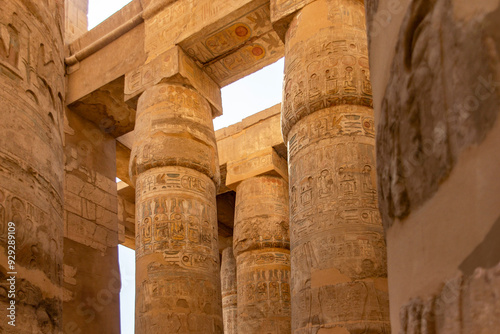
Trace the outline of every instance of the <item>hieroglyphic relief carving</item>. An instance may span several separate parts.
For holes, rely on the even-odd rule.
[[[136,182],[136,190],[137,196],[151,192],[166,189],[180,189],[189,191],[195,193],[203,194],[210,197],[215,196],[214,187],[209,183],[193,174],[169,173],[162,173],[152,173],[147,177]]]
[[[441,288],[435,293],[429,295],[424,298],[414,298],[400,308],[400,315],[401,334],[426,333],[444,334],[451,333],[471,333],[475,332],[494,333],[500,324],[498,315],[500,293],[498,286],[500,279],[500,264],[488,269],[477,268],[471,276],[461,274],[443,283]]]
[[[269,63],[277,59],[282,55],[284,47],[282,42],[274,31],[271,25],[269,7],[266,3],[250,10],[221,28],[209,34],[195,35],[185,40],[180,42],[181,47],[203,67],[210,77],[222,86],[234,81],[247,71],[258,66],[263,62]]]
[[[199,187],[200,180],[189,175],[185,175],[178,178],[186,180],[197,180],[193,187],[190,183],[185,183],[183,188],[179,186],[177,191],[173,187],[167,188],[159,187],[149,191],[138,191],[138,198],[143,199],[137,204],[138,220],[140,228],[136,236],[137,252],[140,256],[162,251],[165,262],[169,265],[186,268],[215,271],[218,263],[217,254],[213,252],[217,245],[217,237],[215,209],[212,204],[202,199],[209,194],[216,195],[213,183],[205,178],[202,182],[212,189],[206,192]],[[152,170],[141,174],[137,183],[147,184],[146,179],[151,179]],[[169,172],[170,176],[180,175],[180,173]],[[185,188],[192,190],[193,194],[186,192]],[[166,188],[169,195],[163,195]],[[157,174],[156,178],[160,175],[168,174]]]
[[[239,325],[239,333],[290,333],[290,327],[289,321],[290,313],[290,279],[289,256],[288,251],[282,250],[274,252],[270,249],[264,249],[255,251],[246,252],[238,256],[237,260],[238,276],[238,292],[242,294],[238,299],[238,307],[240,311],[244,313],[244,318],[238,321],[243,321],[244,326]],[[272,321],[264,318],[274,318],[281,319],[281,321]],[[279,263],[279,259],[285,259],[289,260]]]
[[[149,333],[153,326],[159,331],[174,331],[180,333],[223,333],[220,288],[217,218],[215,197],[219,174],[215,141],[209,105],[197,92],[187,87],[162,83],[146,90],[140,98],[137,111],[136,134],[130,166],[131,176],[136,182],[136,264],[141,276],[137,283],[136,333]]]
[[[236,263],[232,247],[228,247],[222,251],[221,274],[221,281],[222,303],[223,312],[224,332],[226,334],[237,334],[237,286]]]
[[[178,165],[194,169],[208,175],[217,185],[220,181],[220,174],[218,168],[218,155],[212,121],[212,113],[209,103],[193,89],[184,87],[180,85],[160,84],[145,91],[139,101],[135,130],[136,144],[133,148],[131,158],[131,173],[135,174],[151,168],[166,165]],[[189,124],[191,131],[189,137],[183,136]],[[153,96],[157,91],[161,91],[158,95]]]
[[[352,280],[371,278],[385,278],[387,270],[385,245],[377,203],[377,194],[375,184],[375,158],[373,134],[357,130],[354,134],[345,134],[338,125],[329,130],[325,127],[320,131],[314,130],[324,117],[335,118],[330,108],[319,111],[296,124],[290,133],[289,149],[290,155],[291,229],[292,260],[296,269],[293,274],[302,277],[294,280],[296,284],[291,291],[297,303],[301,303],[300,299],[307,297],[301,292],[308,277],[316,272],[333,268]],[[359,320],[368,323],[384,319],[387,315],[387,294],[371,289],[368,296],[385,302],[381,303],[377,318],[365,318]],[[356,128],[362,129],[361,120],[370,111],[364,107],[348,106],[360,125]],[[312,320],[303,319],[294,324],[303,325]],[[346,304],[344,310],[357,307],[354,302],[350,305]],[[296,309],[294,314],[305,316],[302,310]],[[346,121],[343,125],[352,128],[352,122]],[[349,114],[345,115],[340,114],[342,118],[349,119]],[[389,328],[386,323],[382,328]],[[327,321],[326,314],[322,320]]]
[[[0,191],[0,231],[5,232],[0,235],[0,241],[7,245],[7,223],[10,221],[16,223],[16,245],[17,249],[16,256],[16,263],[24,268],[43,271],[49,280],[59,281],[62,265],[57,263],[61,256],[60,252],[62,248],[61,241],[52,236],[60,232],[61,227],[50,225],[48,228],[40,227],[43,222],[53,222],[55,218],[52,213],[47,212],[38,207],[34,204],[24,199],[13,194],[5,189]]]
[[[399,31],[395,36],[397,42],[386,86],[382,90],[377,140],[378,166],[381,212],[386,228],[390,227],[395,219],[403,219],[433,196],[451,172],[462,151],[481,142],[486,136],[487,132],[495,123],[499,111],[497,76],[497,56],[488,52],[476,52],[491,48],[490,40],[495,40],[497,18],[493,11],[490,15],[470,10],[470,23],[464,25],[451,14],[458,6],[451,1],[420,1],[414,1],[408,7]],[[438,36],[434,35],[434,27],[438,24],[443,27],[444,34]],[[433,59],[444,59],[455,66],[448,66]],[[460,36],[469,36],[466,40]],[[478,65],[471,67],[472,62]]]
[[[268,19],[269,15],[269,6],[263,5],[242,15],[222,28],[210,34],[198,37],[193,36],[179,44],[185,49],[187,54],[200,63],[204,64],[224,53],[239,46],[251,39],[262,35],[273,30]]]
[[[289,249],[290,245],[288,221],[288,191],[286,181],[279,177],[271,176],[257,176],[248,179],[239,184],[236,190],[235,225],[233,241],[237,265],[238,289],[238,333],[290,333],[290,260]]]
[[[323,108],[339,105],[351,104],[371,107],[373,105],[367,53],[367,47],[364,17],[364,10],[357,1],[346,1],[336,0],[330,2],[328,15],[332,28],[317,34],[314,38],[306,39],[287,47],[282,112],[283,127],[285,134],[301,118]],[[287,37],[293,39],[296,28],[296,21],[292,21]]]
[[[351,0],[319,0],[305,6],[292,20],[286,35],[285,74],[282,110],[282,131],[288,145],[290,194],[291,200],[291,259],[293,268],[291,293],[292,305],[292,333],[296,334],[321,328],[343,327],[349,331],[360,328],[378,333],[389,333],[387,290],[379,288],[387,283],[387,266],[384,235],[378,210],[375,171],[375,155],[371,87],[369,76],[363,2]],[[306,21],[315,17],[324,28],[319,31],[308,30]]]
[[[214,183],[206,176],[186,168],[178,167],[162,167],[149,170],[139,175],[137,182],[138,188],[136,202],[137,231],[136,235],[137,255],[139,259],[156,259],[147,266],[147,275],[157,279],[144,281],[145,286],[152,288],[157,284],[161,286],[168,284],[173,287],[186,277],[199,277],[207,291],[193,296],[193,288],[179,294],[172,293],[169,298],[180,298],[182,304],[191,312],[200,331],[194,333],[218,333],[221,329],[222,323],[216,312],[221,305],[217,303],[217,298],[209,302],[210,298],[206,295],[208,291],[214,291],[214,296],[218,295],[220,286],[218,272],[219,268],[217,226]],[[139,330],[144,330],[148,328],[147,312],[142,312],[137,315],[144,324]],[[159,304],[161,297],[143,301],[163,310],[166,306]],[[183,312],[173,312],[172,317],[182,317]],[[205,309],[208,302],[212,304],[211,308]],[[187,330],[182,323],[179,327]],[[161,254],[161,260],[157,258],[157,254]],[[209,320],[210,326],[204,323]],[[166,275],[171,278],[162,279]]]
[[[59,333],[62,329],[61,295],[63,253],[63,150],[62,130],[64,86],[63,43],[61,26],[63,9],[60,1],[33,2],[3,1],[0,12],[0,99],[2,106],[0,128],[2,135],[0,150],[0,252],[7,256],[7,235],[6,226],[10,221],[16,224],[16,270],[7,267],[7,261],[0,263],[0,317],[7,320],[7,306],[11,303],[4,290],[7,285],[5,276],[7,272],[17,271],[16,287],[16,327],[8,325],[6,321],[0,325],[2,333],[36,332]]]
[[[49,36],[36,29],[31,28],[30,18],[24,16],[21,11],[13,5],[4,7],[4,16],[0,17],[0,65],[23,90],[28,102],[33,104],[38,108],[42,108],[48,117],[44,122],[51,121],[58,126],[62,123],[63,113],[64,80],[60,73],[63,66],[61,52],[61,46],[53,43]],[[56,24],[47,26],[48,29],[54,29],[50,32],[55,34],[55,41],[62,43],[59,22],[60,17],[56,15]],[[62,8],[56,3],[51,3],[52,8],[36,8],[43,12],[50,10],[57,14],[57,10]]]

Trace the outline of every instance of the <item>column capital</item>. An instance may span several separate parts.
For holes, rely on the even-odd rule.
[[[232,190],[236,190],[237,186],[243,181],[252,177],[263,175],[273,175],[282,177],[286,181],[288,182],[288,176],[287,163],[285,159],[278,155],[276,151],[271,147],[265,149],[252,154],[244,159],[235,162],[231,162],[227,164],[226,186]]]
[[[209,177],[218,188],[220,184],[220,175],[216,140],[213,130],[212,117],[209,103],[194,89],[179,84],[162,82],[147,89],[138,100],[137,115],[135,130],[135,137],[130,159],[129,170],[131,180],[135,185],[137,176],[147,170],[161,167],[172,166],[185,167],[199,172]]]
[[[316,112],[331,107],[355,105],[371,109],[373,105],[368,55],[363,1],[337,0],[317,0],[300,9],[300,14],[293,16],[290,26],[286,34],[286,44],[282,112],[282,132],[286,143],[290,137],[289,133],[292,128],[303,119]]]
[[[202,69],[200,69],[192,59],[184,53],[180,47],[174,46],[153,60],[143,65],[132,71],[125,74],[124,100],[128,101],[136,98],[147,89],[161,82],[188,85],[192,87],[209,102],[212,110],[212,117],[214,117],[222,115],[222,104],[220,88]]]

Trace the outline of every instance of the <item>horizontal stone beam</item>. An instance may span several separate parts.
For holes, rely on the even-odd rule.
[[[173,82],[190,85],[211,104],[213,117],[222,115],[222,104],[220,88],[206,73],[201,70],[191,58],[186,55],[180,48],[176,46],[165,52],[150,62],[133,70],[125,75],[125,101],[131,100],[136,97],[147,89],[163,81]]]
[[[292,1],[288,0],[270,0],[270,18],[274,29],[283,42],[285,41],[285,35],[291,21],[295,13],[311,2],[316,0],[296,0]]]
[[[239,183],[249,178],[260,175],[275,175],[280,176],[288,182],[287,161],[278,155],[276,151],[271,147],[270,147],[255,153],[240,161],[229,163],[227,167],[226,186],[231,189],[236,190]]]

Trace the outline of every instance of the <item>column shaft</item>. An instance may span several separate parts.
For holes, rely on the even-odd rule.
[[[290,259],[289,244],[288,191],[286,181],[279,177],[269,176],[257,176],[244,181],[237,187],[236,196],[234,238],[234,250],[237,262],[238,320],[238,334],[289,334],[291,330],[290,323]]]
[[[222,251],[221,276],[222,303],[223,311],[224,334],[237,334],[237,288],[236,265],[236,260],[235,260],[232,247],[228,247]]]
[[[215,196],[219,177],[216,146],[209,104],[195,91],[180,85],[159,84],[144,92],[139,100],[136,125],[136,137],[131,158],[131,175],[136,178],[136,285],[136,333],[196,333],[200,334],[222,333],[222,321],[216,208]]]
[[[369,74],[363,0],[318,0],[306,6],[294,17],[286,34],[285,86],[282,113],[283,133],[288,146],[291,213],[292,315],[293,334],[314,332],[319,329],[342,330],[352,333],[384,333],[389,331],[388,312],[386,248],[377,204],[372,100]]]
[[[63,222],[63,187],[64,173],[63,146],[64,68],[63,57],[64,47],[61,28],[64,9],[59,1],[2,1],[0,7],[0,204],[0,330],[4,334],[63,333],[62,310]]]

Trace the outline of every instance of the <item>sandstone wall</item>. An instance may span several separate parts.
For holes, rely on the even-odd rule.
[[[119,296],[121,283],[118,261],[118,237],[116,167],[115,140],[94,124],[67,110],[67,117],[65,127],[65,204],[64,275],[65,301],[63,305],[64,330],[69,333],[102,332],[120,334]]]

